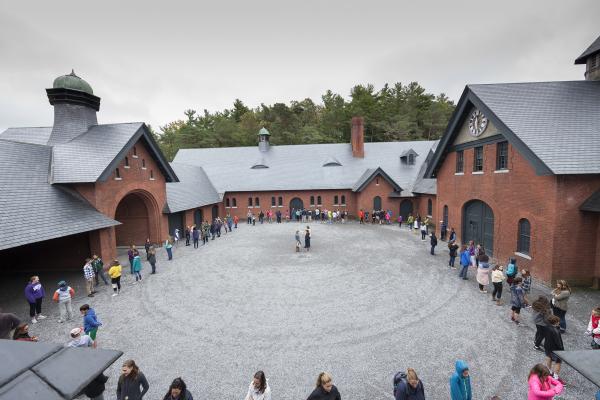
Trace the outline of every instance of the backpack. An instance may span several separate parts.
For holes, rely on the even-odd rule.
[[[404,382],[405,391],[408,396],[408,386],[407,376],[405,372],[403,371],[399,371],[394,375],[393,382],[393,391],[394,397],[396,397],[396,393],[399,388],[400,382]]]
[[[510,277],[514,277],[516,274],[516,268],[515,264],[511,263],[507,265],[507,268],[506,275]]]

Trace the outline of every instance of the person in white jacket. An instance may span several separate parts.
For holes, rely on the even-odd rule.
[[[600,349],[600,307],[597,307],[592,310],[589,323],[586,332],[588,335],[592,336],[592,341],[591,343],[592,349]]]
[[[267,380],[263,371],[257,371],[254,375],[253,379],[249,386],[248,392],[244,400],[271,400],[271,391]]]

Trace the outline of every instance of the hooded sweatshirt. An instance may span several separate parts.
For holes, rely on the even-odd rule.
[[[456,371],[450,379],[450,390],[451,400],[472,400],[471,388],[469,376],[465,377],[463,376],[463,372],[469,369],[467,363],[462,360],[456,360],[455,367]]]
[[[84,329],[85,333],[89,333],[92,329],[96,328],[103,324],[98,320],[94,310],[95,309],[91,308],[87,311],[86,315],[83,318],[84,325]]]
[[[26,296],[28,302],[31,303],[36,303],[36,300],[45,297],[45,292],[43,287],[40,282],[34,283],[30,283],[26,286],[25,291],[25,298]]]
[[[67,302],[69,300],[74,296],[74,290],[69,286],[66,285],[59,287],[59,289],[55,291],[53,298],[54,301],[61,303]]]

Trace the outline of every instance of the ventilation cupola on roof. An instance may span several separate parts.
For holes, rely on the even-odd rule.
[[[269,150],[269,139],[270,135],[269,131],[265,128],[263,126],[258,133],[259,143],[259,149],[261,152],[265,152]]]
[[[597,81],[600,80],[600,36],[575,60],[575,64],[586,64],[586,68],[585,77],[586,80],[593,80]]]
[[[325,160],[322,166],[324,167],[341,166],[343,165],[334,157],[330,156],[328,156]]]

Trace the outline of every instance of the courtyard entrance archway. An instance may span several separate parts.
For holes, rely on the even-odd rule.
[[[143,245],[146,239],[150,237],[152,241],[158,239],[158,220],[159,216],[156,210],[152,196],[147,193],[139,191],[140,192],[132,192],[124,196],[117,205],[114,218],[122,224],[115,227],[116,242],[117,246]]]
[[[462,229],[463,243],[468,243],[471,239],[477,244],[481,244],[485,249],[487,255],[493,255],[494,231],[494,215],[492,209],[485,202],[478,200],[473,200],[466,203],[463,208],[463,216]]]

